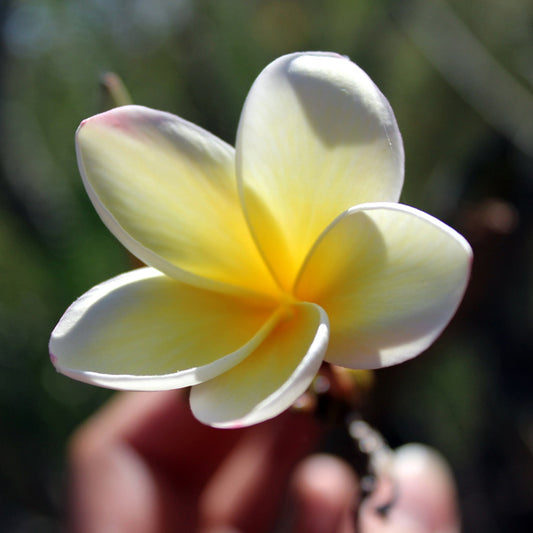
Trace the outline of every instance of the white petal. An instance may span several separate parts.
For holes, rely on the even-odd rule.
[[[258,423],[278,415],[290,406],[308,387],[320,367],[328,341],[328,319],[321,307],[311,304],[296,304],[289,309],[290,313],[272,330],[268,336],[256,350],[238,365],[221,375],[192,389],[190,398],[192,411],[199,420],[209,425],[219,427],[240,427]]]
[[[377,203],[358,206],[349,210],[339,217],[323,234],[308,258],[295,288],[296,297],[316,302],[324,308],[329,316],[331,328],[330,344],[326,358],[329,362],[352,368],[375,368],[395,364],[415,356],[427,348],[442,331],[454,314],[462,298],[469,277],[472,255],[470,247],[462,236],[438,220],[413,208],[397,204]]]
[[[138,106],[123,106],[93,117],[82,123],[76,135],[79,168],[88,193],[96,209],[107,226],[130,251],[146,263],[175,278],[200,287],[237,292],[247,290],[270,294],[277,291],[249,233],[238,196],[234,164],[234,149],[210,133],[174,115]]]
[[[394,115],[386,99],[366,74],[346,57],[325,53],[298,53],[281,57],[268,66],[254,83],[246,100],[237,135],[237,172],[246,214],[260,248],[275,275],[285,289],[291,286],[304,258],[324,228],[345,210],[354,205],[365,202],[398,200],[403,181],[403,145]]]
[[[52,360],[59,371],[75,379],[110,388],[134,390],[161,390],[189,386],[211,378],[232,367],[252,352],[267,335],[277,320],[269,309],[255,307],[245,300],[189,286],[166,276],[151,268],[142,268],[113,278],[95,287],[80,298],[67,310],[54,330],[50,342],[50,352]]]

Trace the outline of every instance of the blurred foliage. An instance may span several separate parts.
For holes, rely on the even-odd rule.
[[[254,78],[267,63],[285,52],[310,49],[333,50],[351,57],[367,71],[390,100],[404,138],[406,153],[406,184],[402,200],[442,218],[464,233],[476,250],[473,277],[464,306],[444,335],[427,354],[405,365],[377,372],[377,386],[366,411],[394,445],[417,439],[436,446],[450,459],[459,480],[465,531],[530,531],[533,512],[533,415],[531,394],[533,225],[533,119],[533,5],[527,0],[418,1],[319,0],[68,0],[16,1],[1,3],[0,110],[1,143],[0,256],[0,530],[12,532],[59,531],[62,504],[65,448],[70,432],[110,394],[56,374],[46,356],[47,337],[65,308],[90,286],[131,267],[129,257],[100,222],[84,192],[76,167],[72,134],[81,120],[109,106],[97,83],[106,70],[119,73],[137,103],[174,112],[233,142],[243,100]]]

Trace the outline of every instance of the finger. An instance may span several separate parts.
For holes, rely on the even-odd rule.
[[[201,532],[231,527],[246,533],[259,533],[270,530],[277,517],[283,498],[286,493],[289,477],[296,464],[315,447],[319,429],[315,421],[307,415],[288,412],[265,423],[250,427],[220,466],[208,484],[200,500]]]
[[[460,525],[455,486],[448,466],[439,454],[430,448],[416,444],[408,444],[396,451],[391,470],[390,481],[380,483],[377,491],[361,507],[360,517],[361,533],[459,533]],[[393,489],[391,483],[395,483],[398,497],[385,517],[381,515],[375,510],[392,496]]]
[[[200,424],[192,417],[184,394],[168,391],[159,393],[129,393],[116,395],[106,406],[84,424],[73,437],[70,448],[70,520],[73,531],[84,533],[101,533],[109,530],[147,533],[165,531],[191,531],[196,519],[196,500],[201,489],[222,458],[240,437],[240,433],[217,431]]]
[[[335,457],[328,455],[314,455],[303,461],[295,471],[292,481],[292,499],[294,503],[293,527],[289,530],[294,533],[354,533],[354,512],[359,499],[359,485],[352,468],[345,462]]]
[[[69,493],[71,500],[69,511],[71,531],[78,533],[100,533],[104,532],[127,533],[160,533],[164,531],[174,531],[173,525],[177,523],[178,517],[185,522],[191,523],[192,515],[186,515],[185,500],[181,498],[171,504],[171,493],[163,478],[159,476],[133,448],[115,443],[104,451],[103,449],[74,461],[71,469]]]
[[[72,440],[70,457],[71,467],[72,522],[79,532],[106,531],[101,526],[107,521],[124,523],[123,507],[130,506],[132,520],[139,526],[144,522],[154,524],[163,522],[174,525],[162,528],[158,531],[191,531],[198,518],[198,498],[206,483],[216,471],[210,496],[207,515],[222,518],[218,523],[234,523],[255,524],[250,530],[256,532],[257,520],[253,515],[259,513],[266,520],[273,515],[282,493],[282,486],[292,465],[314,445],[313,430],[316,426],[308,416],[287,413],[265,424],[241,430],[218,430],[204,426],[193,418],[184,394],[168,391],[155,393],[128,393],[118,395],[78,431]],[[231,490],[236,478],[242,474],[244,469],[246,473],[240,483],[240,490]],[[108,503],[118,498],[124,505],[112,506]],[[248,463],[243,470],[242,451]],[[230,494],[235,494],[232,503],[227,501]],[[135,472],[142,473],[134,481]],[[134,507],[127,502],[138,502]]]
[[[101,410],[79,429],[73,440],[73,449],[81,448],[86,456],[101,448],[107,448],[110,443],[119,441],[130,445],[151,464],[164,468],[169,477],[183,477],[190,481],[192,473],[196,482],[203,484],[229,450],[240,438],[242,431],[229,432],[216,430],[200,423],[191,414],[186,395],[181,391],[164,391],[160,392],[142,392],[118,394]]]
[[[162,513],[163,503],[169,499],[168,485],[129,440],[142,425],[154,413],[158,413],[171,404],[179,404],[175,394],[128,393],[118,394],[102,409],[85,423],[74,435],[70,442],[69,519],[71,530],[77,533],[94,533],[106,531],[144,533],[156,533],[164,521],[173,522],[168,513]]]

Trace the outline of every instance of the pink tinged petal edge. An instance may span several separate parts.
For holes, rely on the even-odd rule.
[[[112,234],[135,256],[148,265],[153,267],[169,276],[194,286],[236,295],[249,295],[255,292],[252,288],[240,286],[236,283],[217,280],[183,268],[147,246],[125,228],[101,199],[90,180],[79,139],[80,134],[84,127],[92,123],[126,133],[128,137],[142,139],[137,129],[147,123],[156,128],[172,130],[174,135],[182,135],[181,139],[185,144],[194,142],[187,135],[194,139],[199,151],[203,151],[203,157],[208,157],[209,148],[213,151],[211,164],[217,162],[222,166],[233,160],[234,148],[217,137],[198,126],[170,113],[135,105],[129,105],[113,109],[83,120],[76,131],[76,151],[78,166],[86,192],[99,216]],[[257,277],[263,274],[257,271]]]
[[[85,189],[96,211],[108,229],[121,243],[130,252],[148,265],[172,277],[194,285],[205,286],[218,285],[210,280],[200,280],[193,274],[183,270],[169,262],[158,254],[146,247],[125,230],[99,198],[89,180],[80,145],[76,142],[76,155],[79,169]],[[123,107],[99,114],[84,120],[80,124],[75,134],[76,140],[82,129],[91,122],[99,122],[127,132],[131,134],[136,133],[134,129],[128,126],[129,122],[121,117],[122,113],[125,117],[129,107],[153,112],[153,110],[139,106],[123,106]],[[193,123],[191,127],[198,128]],[[172,118],[180,118],[172,116]]]
[[[69,333],[82,320],[85,313],[93,306],[113,292],[115,288],[147,279],[164,275],[149,266],[122,274],[94,287],[75,301],[67,310],[52,333],[49,346],[52,361],[57,371],[76,380],[103,387],[119,390],[146,391],[167,390],[181,388],[198,384],[210,379],[226,371],[240,362],[259,346],[279,321],[281,316],[279,311],[273,313],[251,339],[234,352],[227,354],[222,354],[220,358],[211,363],[201,366],[190,368],[172,373],[157,375],[110,374],[84,370],[72,369],[62,363],[61,359],[62,345]]]

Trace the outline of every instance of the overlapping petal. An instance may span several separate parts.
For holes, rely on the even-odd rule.
[[[79,380],[110,388],[136,390],[162,390],[194,385],[216,376],[235,365],[252,352],[268,335],[279,319],[279,314],[274,316],[271,309],[254,306],[247,300],[193,287],[172,279],[148,267],[124,274],[96,286],[75,302],[66,312],[52,333],[50,344],[51,357],[58,370]]]
[[[377,203],[358,206],[342,214],[323,234],[307,260],[295,288],[295,297],[316,302],[326,310],[330,319],[331,339],[326,359],[330,362],[351,368],[375,368],[398,363],[417,355],[429,346],[442,331],[455,312],[463,295],[469,275],[472,253],[469,245],[459,234],[438,220],[413,208],[397,204]]]
[[[472,254],[468,243],[450,227],[415,209],[397,204],[403,181],[404,146],[392,111],[384,96],[365,73],[345,57],[328,53],[298,53],[281,57],[266,68],[256,80],[246,100],[238,130],[236,150],[208,132],[176,116],[138,106],[123,106],[83,121],[76,135],[78,162],[87,192],[106,225],[132,253],[150,266],[110,279],[87,292],[67,310],[50,337],[51,358],[59,371],[79,380],[115,389],[160,390],[195,385],[190,396],[192,410],[199,420],[217,427],[239,427],[261,422],[284,411],[307,389],[323,360],[353,368],[375,368],[395,364],[419,354],[436,339],[457,309],[468,279]]]
[[[234,163],[234,149],[213,135],[190,123],[170,114],[138,106],[124,106],[83,121],[77,133],[78,162],[86,188],[98,212],[108,227],[132,253],[148,264],[176,278],[197,286],[232,292],[250,290],[273,295],[277,289],[254,244],[244,218],[237,193]]]
[[[302,303],[287,307],[284,319],[280,321],[257,349],[238,365],[221,375],[192,389],[190,398],[192,411],[197,418],[207,424],[219,427],[239,427],[254,424],[275,416],[285,410],[306,390],[319,368],[326,350],[328,341],[328,317],[318,305]]]
[[[348,207],[364,202],[398,200],[403,181],[403,146],[394,115],[386,99],[366,74],[346,57],[325,53],[299,53],[281,57],[269,65],[255,81],[246,100],[238,130],[236,150],[238,176],[246,214],[262,253],[281,285],[286,289],[292,285],[295,276],[310,248],[327,225]]]

